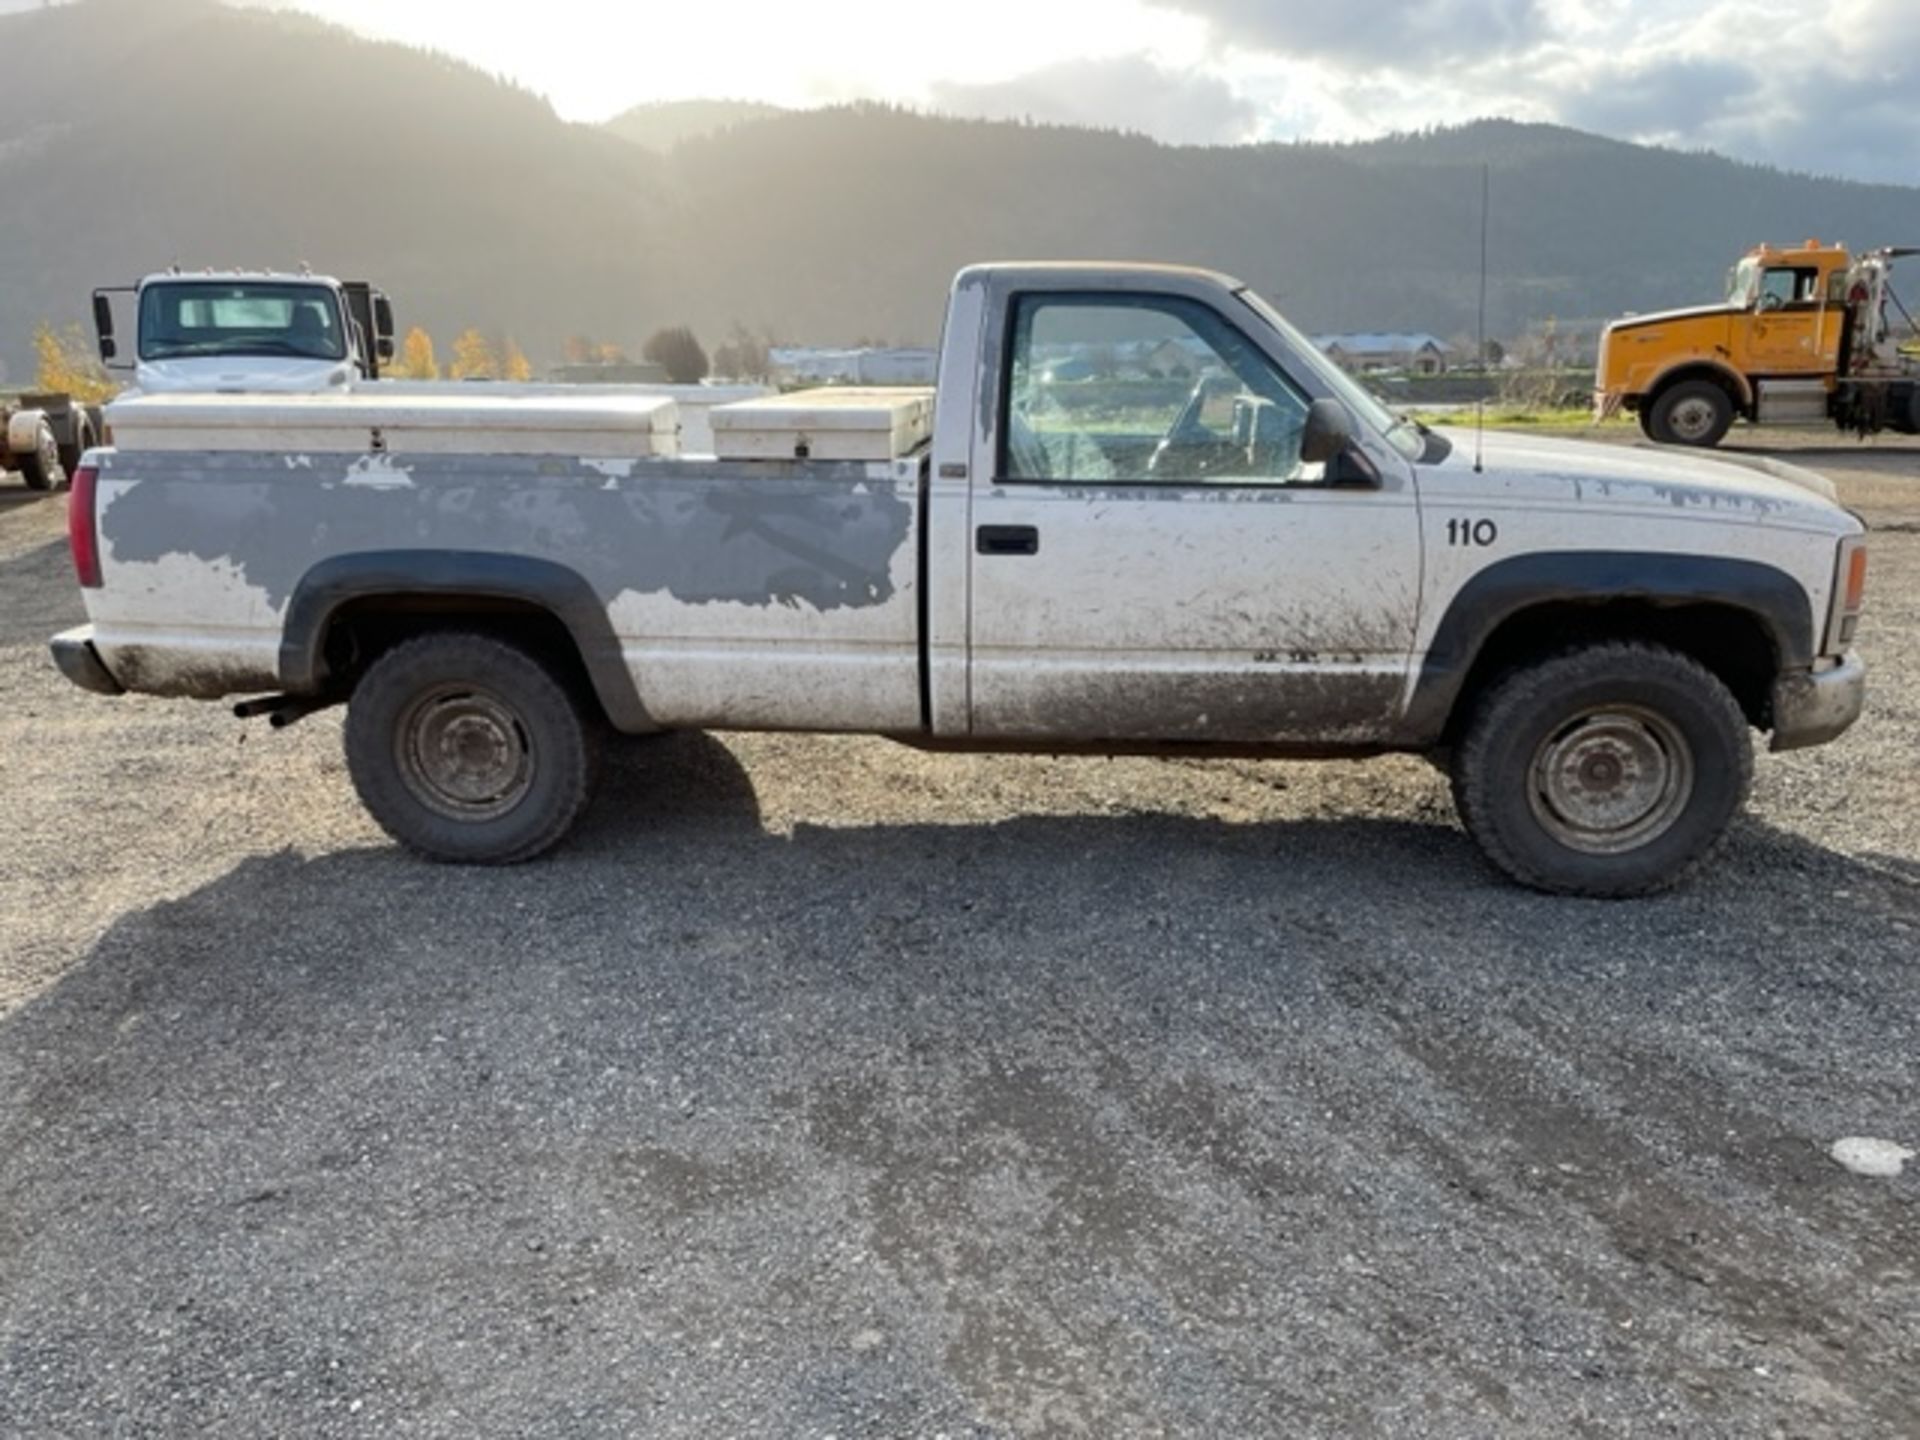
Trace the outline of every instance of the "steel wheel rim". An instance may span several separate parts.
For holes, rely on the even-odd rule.
[[[1699,440],[1711,432],[1718,418],[1716,408],[1706,399],[1690,398],[1678,402],[1670,413],[1669,422],[1676,435],[1687,440]]]
[[[409,703],[396,732],[396,757],[402,779],[415,798],[438,815],[465,822],[485,821],[510,813],[530,791],[535,773],[534,751],[525,725],[512,707],[486,689],[467,684],[446,684],[427,691]]]
[[[1562,845],[1588,855],[1617,855],[1637,849],[1668,833],[1686,809],[1694,790],[1695,768],[1691,747],[1671,720],[1637,706],[1609,705],[1590,708],[1573,717],[1540,742],[1530,768],[1528,795],[1533,814],[1545,830]]]

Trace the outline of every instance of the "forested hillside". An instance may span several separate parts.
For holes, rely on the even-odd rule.
[[[951,271],[974,259],[1082,256],[1177,259],[1225,268],[1265,290],[1307,328],[1462,331],[1472,324],[1479,239],[1479,165],[1493,166],[1491,322],[1497,335],[1550,315],[1580,319],[1714,297],[1729,261],[1755,241],[1820,237],[1859,244],[1920,241],[1920,190],[1815,179],[1698,155],[1652,150],[1551,127],[1494,122],[1349,146],[1167,147],[1133,135],[932,117],[871,106],[792,113],[730,103],[644,107],[605,128],[564,124],[542,100],[442,57],[369,41],[291,14],[230,10],[205,0],[87,0],[0,18],[10,82],[0,90],[0,363],[21,374],[36,320],[80,321],[90,288],[167,265],[297,265],[376,279],[394,295],[402,319],[447,338],[470,323],[514,334],[538,363],[558,358],[563,337],[580,332],[633,345],[658,326],[685,321],[715,340],[736,320],[785,339],[932,341]]]

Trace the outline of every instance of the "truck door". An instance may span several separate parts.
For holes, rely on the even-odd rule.
[[[1748,369],[1760,375],[1824,374],[1833,368],[1834,357],[1825,332],[1834,328],[1824,325],[1828,308],[1819,289],[1819,271],[1811,267],[1774,266],[1763,271],[1757,305],[1748,336]]]
[[[1243,330],[1205,300],[1172,294],[1045,292],[1012,296],[999,313],[1000,422],[991,455],[978,455],[971,527],[969,646],[971,732],[978,737],[1137,741],[1365,743],[1388,735],[1398,714],[1417,617],[1421,534],[1415,493],[1405,473],[1373,485],[1333,485],[1299,460],[1308,396]]]

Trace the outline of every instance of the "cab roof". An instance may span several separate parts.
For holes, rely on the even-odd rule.
[[[139,281],[140,288],[159,282],[180,281],[242,282],[247,281],[286,284],[311,284],[337,288],[341,284],[335,277],[307,272],[288,272],[264,270],[220,269],[211,268],[196,270],[176,268],[165,271],[150,273]]]
[[[1246,288],[1242,281],[1223,273],[1199,267],[1160,263],[1085,260],[1002,261],[973,264],[960,272],[959,281],[988,278],[1071,285],[1077,287],[1112,283],[1118,288],[1139,288],[1171,282],[1197,282],[1237,291]]]

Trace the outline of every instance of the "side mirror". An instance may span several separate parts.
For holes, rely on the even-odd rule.
[[[118,352],[114,337],[112,309],[108,296],[96,292],[92,298],[94,320],[101,358],[105,361],[113,360]]]
[[[1336,399],[1322,398],[1312,402],[1308,410],[1301,442],[1300,458],[1305,464],[1330,463],[1352,445],[1354,436],[1351,419],[1344,405]]]
[[[385,295],[376,295],[373,302],[374,314],[374,326],[377,339],[387,347],[381,358],[390,358],[392,349],[391,343],[394,330],[394,317],[390,300]]]
[[[381,335],[376,342],[376,356],[381,363],[389,363],[394,359],[396,351],[394,342],[391,335]]]

